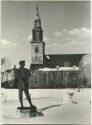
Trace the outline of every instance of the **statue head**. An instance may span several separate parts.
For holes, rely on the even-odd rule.
[[[19,61],[19,63],[20,67],[24,67],[25,65],[25,60],[23,60]]]

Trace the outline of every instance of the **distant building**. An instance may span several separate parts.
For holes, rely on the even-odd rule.
[[[1,60],[1,72],[5,72],[6,70],[11,68],[11,60],[7,57],[2,57]]]
[[[7,57],[2,57],[1,60],[1,83],[7,82],[14,81],[14,73],[12,69],[11,68],[11,60]]]
[[[1,83],[3,83],[7,81],[9,82],[10,81],[14,81],[14,73],[12,69],[9,69],[4,72],[1,72]]]

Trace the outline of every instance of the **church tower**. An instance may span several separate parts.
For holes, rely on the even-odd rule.
[[[43,41],[43,31],[41,25],[41,20],[39,16],[39,13],[37,5],[36,7],[36,16],[34,22],[34,26],[32,30],[32,41],[30,42],[31,46],[31,64],[30,69],[35,70],[37,68],[42,67],[42,66],[44,62],[44,56],[45,50],[44,49],[45,43]]]

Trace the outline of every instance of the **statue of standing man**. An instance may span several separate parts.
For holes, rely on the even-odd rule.
[[[25,94],[28,101],[30,105],[30,110],[36,110],[36,106],[33,105],[31,99],[28,88],[29,86],[29,82],[28,78],[30,77],[30,71],[26,68],[25,67],[25,61],[23,60],[19,62],[20,67],[18,67],[20,68],[15,71],[15,77],[17,81],[19,93],[19,100],[21,105],[21,109],[23,109],[24,105],[23,107],[23,90]]]

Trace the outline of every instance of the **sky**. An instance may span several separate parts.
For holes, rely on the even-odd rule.
[[[45,54],[73,54],[86,53],[90,53],[90,25],[91,19],[90,12],[91,14],[90,2],[86,1],[48,1],[40,2],[42,1],[35,2],[37,1],[2,1],[1,4],[1,56],[4,57],[8,57],[11,61],[12,63],[11,66],[18,65],[19,60],[25,59],[26,61],[26,67],[30,68],[29,67],[31,62],[31,53],[30,42],[32,38],[32,30],[35,17],[36,13],[36,5],[38,5],[39,11],[40,16],[42,25],[43,33],[44,38],[43,38],[46,45],[45,48]]]

